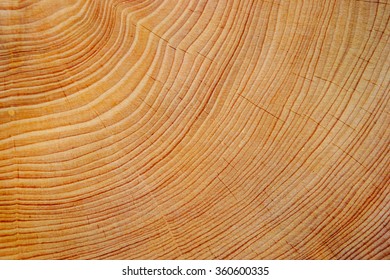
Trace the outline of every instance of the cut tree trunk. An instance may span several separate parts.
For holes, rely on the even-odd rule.
[[[390,259],[390,105],[390,52],[389,33],[390,5],[388,1],[344,1],[178,0],[174,1],[74,0],[62,1],[2,0],[0,7],[0,258],[5,259]]]

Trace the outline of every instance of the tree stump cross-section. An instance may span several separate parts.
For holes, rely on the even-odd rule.
[[[390,48],[389,37],[390,2],[386,0],[292,0],[288,1],[238,0],[68,0],[64,1],[34,0],[2,0],[0,4],[0,259],[390,259],[390,93]]]

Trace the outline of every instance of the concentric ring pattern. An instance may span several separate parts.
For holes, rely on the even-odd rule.
[[[389,86],[390,51],[389,36],[390,2],[369,0],[315,1],[209,0],[68,0],[64,1],[34,0],[17,1],[5,0],[0,2],[0,258],[7,259],[390,259],[390,253],[390,127]]]

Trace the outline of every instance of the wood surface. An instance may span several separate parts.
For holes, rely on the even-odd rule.
[[[148,0],[144,1],[104,0],[1,0],[0,5],[0,258],[5,259],[390,259],[390,93],[390,50],[389,37],[390,2],[386,0],[293,0],[289,1],[233,0]]]

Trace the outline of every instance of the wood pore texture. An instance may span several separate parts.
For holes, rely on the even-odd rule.
[[[390,85],[389,1],[327,0],[320,1],[202,0],[71,0],[63,1],[41,0],[1,0],[0,8],[0,258],[5,259],[390,259],[390,127],[389,89]]]

